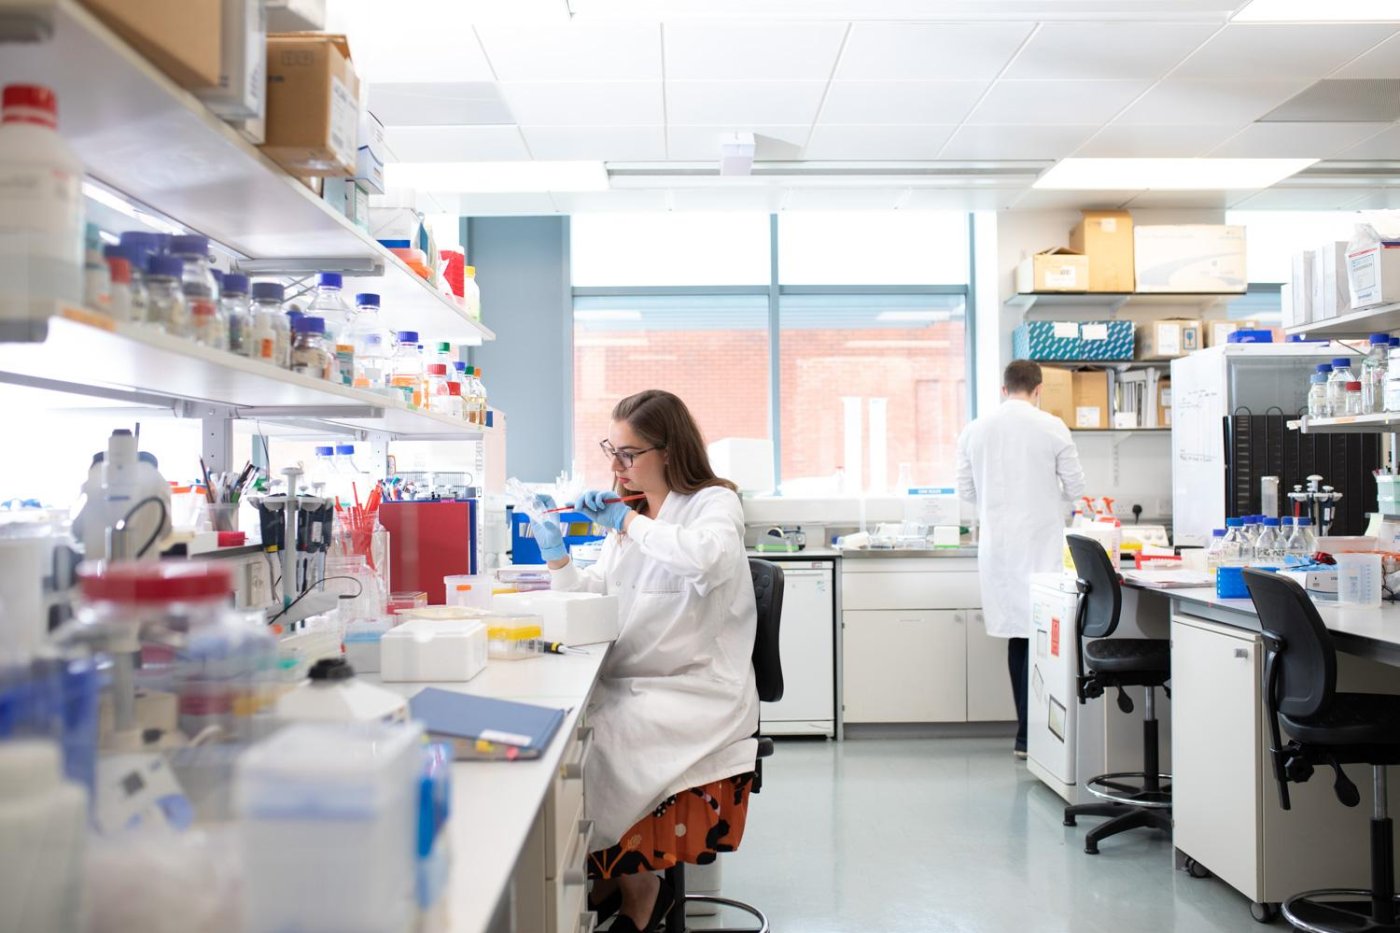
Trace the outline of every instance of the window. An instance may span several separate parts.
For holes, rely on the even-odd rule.
[[[967,284],[969,275],[968,215],[964,213],[925,211],[790,212],[779,216],[779,281],[784,285],[898,285]]]
[[[678,296],[575,297],[574,306],[574,454],[576,465],[591,486],[610,486],[610,465],[597,446],[610,430],[612,408],[621,398],[649,388],[669,390],[682,398],[694,414],[708,442],[724,437],[769,438],[769,367],[768,300],[766,295],[692,295]]]
[[[770,277],[769,215],[749,213],[595,213],[571,217],[572,282],[575,287],[696,286],[766,285]]]
[[[969,414],[964,295],[843,294],[839,295],[784,295],[780,302],[781,476],[790,489],[844,471],[846,489],[879,492],[904,486],[943,484],[952,480],[957,438]]]

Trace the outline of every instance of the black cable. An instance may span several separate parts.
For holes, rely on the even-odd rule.
[[[268,620],[267,625],[273,624],[299,602],[311,594],[318,591],[316,587],[312,586],[292,600],[285,608]],[[359,598],[364,592],[363,583],[356,577],[348,575],[336,575],[321,578],[319,583],[323,584],[329,580],[342,579],[351,580],[357,583],[358,591],[353,598]]]
[[[146,543],[134,556],[137,559],[141,558],[159,539],[162,535],[163,527],[169,517],[169,512],[164,500],[154,494],[141,500],[131,507],[119,522],[124,523],[129,522],[134,514],[148,504],[153,502],[159,505],[161,509],[161,516],[157,523],[156,528],[152,536]]]

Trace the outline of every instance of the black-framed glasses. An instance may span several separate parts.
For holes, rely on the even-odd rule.
[[[663,445],[642,449],[616,448],[607,440],[602,440],[600,444],[600,448],[610,460],[615,459],[619,461],[624,468],[630,468],[634,463],[637,457],[648,452],[665,449]]]

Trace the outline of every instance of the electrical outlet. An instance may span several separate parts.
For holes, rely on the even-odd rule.
[[[267,605],[272,602],[271,580],[269,576],[269,570],[261,554],[245,564],[243,577],[244,585],[241,592],[236,595],[239,608],[254,608]]]

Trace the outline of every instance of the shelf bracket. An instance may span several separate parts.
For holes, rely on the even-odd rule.
[[[285,276],[304,277],[323,272],[338,272],[343,275],[372,277],[384,275],[385,263],[373,257],[340,257],[330,258],[239,260],[240,271],[251,276]]]

